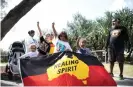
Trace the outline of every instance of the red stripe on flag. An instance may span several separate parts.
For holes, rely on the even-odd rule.
[[[117,85],[113,78],[111,77],[109,73],[105,70],[103,66],[89,66],[90,72],[89,71],[90,75],[89,79],[87,79],[88,85],[91,86],[116,86]]]
[[[48,77],[46,73],[43,74],[31,76],[29,76],[25,78],[23,78],[24,86],[85,86],[85,83],[84,85],[83,80],[78,80],[76,76],[72,75],[72,76],[67,73],[62,75],[57,78],[53,79],[52,81],[48,81]],[[116,86],[116,82],[113,79],[104,68],[105,67],[99,66],[89,66],[89,77],[86,79],[85,79],[87,82],[86,86]]]

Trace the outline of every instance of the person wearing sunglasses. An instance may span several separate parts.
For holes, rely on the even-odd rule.
[[[66,33],[67,32],[62,32],[58,35],[56,30],[55,27],[55,23],[52,23],[52,27],[54,34],[55,38],[54,36],[54,42],[55,48],[54,53],[59,52],[68,51],[72,51],[71,47],[68,41],[68,37]]]
[[[120,21],[121,22],[119,18],[116,18],[112,20],[112,26],[110,30],[109,29],[109,33],[106,46],[107,51],[108,55],[108,58],[110,62],[110,72],[111,76],[115,76],[113,74],[113,69],[115,61],[118,61],[120,70],[120,74],[119,75],[121,81],[123,78],[123,73],[124,59],[125,61],[124,56],[125,45],[128,49],[128,53],[130,50],[130,43],[127,29],[123,26],[120,25]]]

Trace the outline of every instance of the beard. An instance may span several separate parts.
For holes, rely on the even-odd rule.
[[[112,25],[112,29],[116,28],[114,27],[116,26]]]
[[[116,25],[112,25],[112,29],[115,29],[116,27]]]

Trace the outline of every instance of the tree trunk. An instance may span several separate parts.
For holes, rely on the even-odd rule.
[[[3,37],[9,32],[7,31],[11,31],[10,30],[20,19],[34,7],[37,3],[41,1],[42,0],[24,0],[21,2],[11,10],[10,11],[6,16],[1,22],[1,39],[5,38]]]

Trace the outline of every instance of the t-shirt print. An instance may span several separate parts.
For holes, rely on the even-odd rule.
[[[56,47],[57,47],[56,50],[60,52],[65,51],[66,48],[65,45],[61,44],[63,43],[57,42]]]
[[[112,30],[111,35],[111,37],[117,37],[121,34],[121,30],[119,29],[115,30]]]

